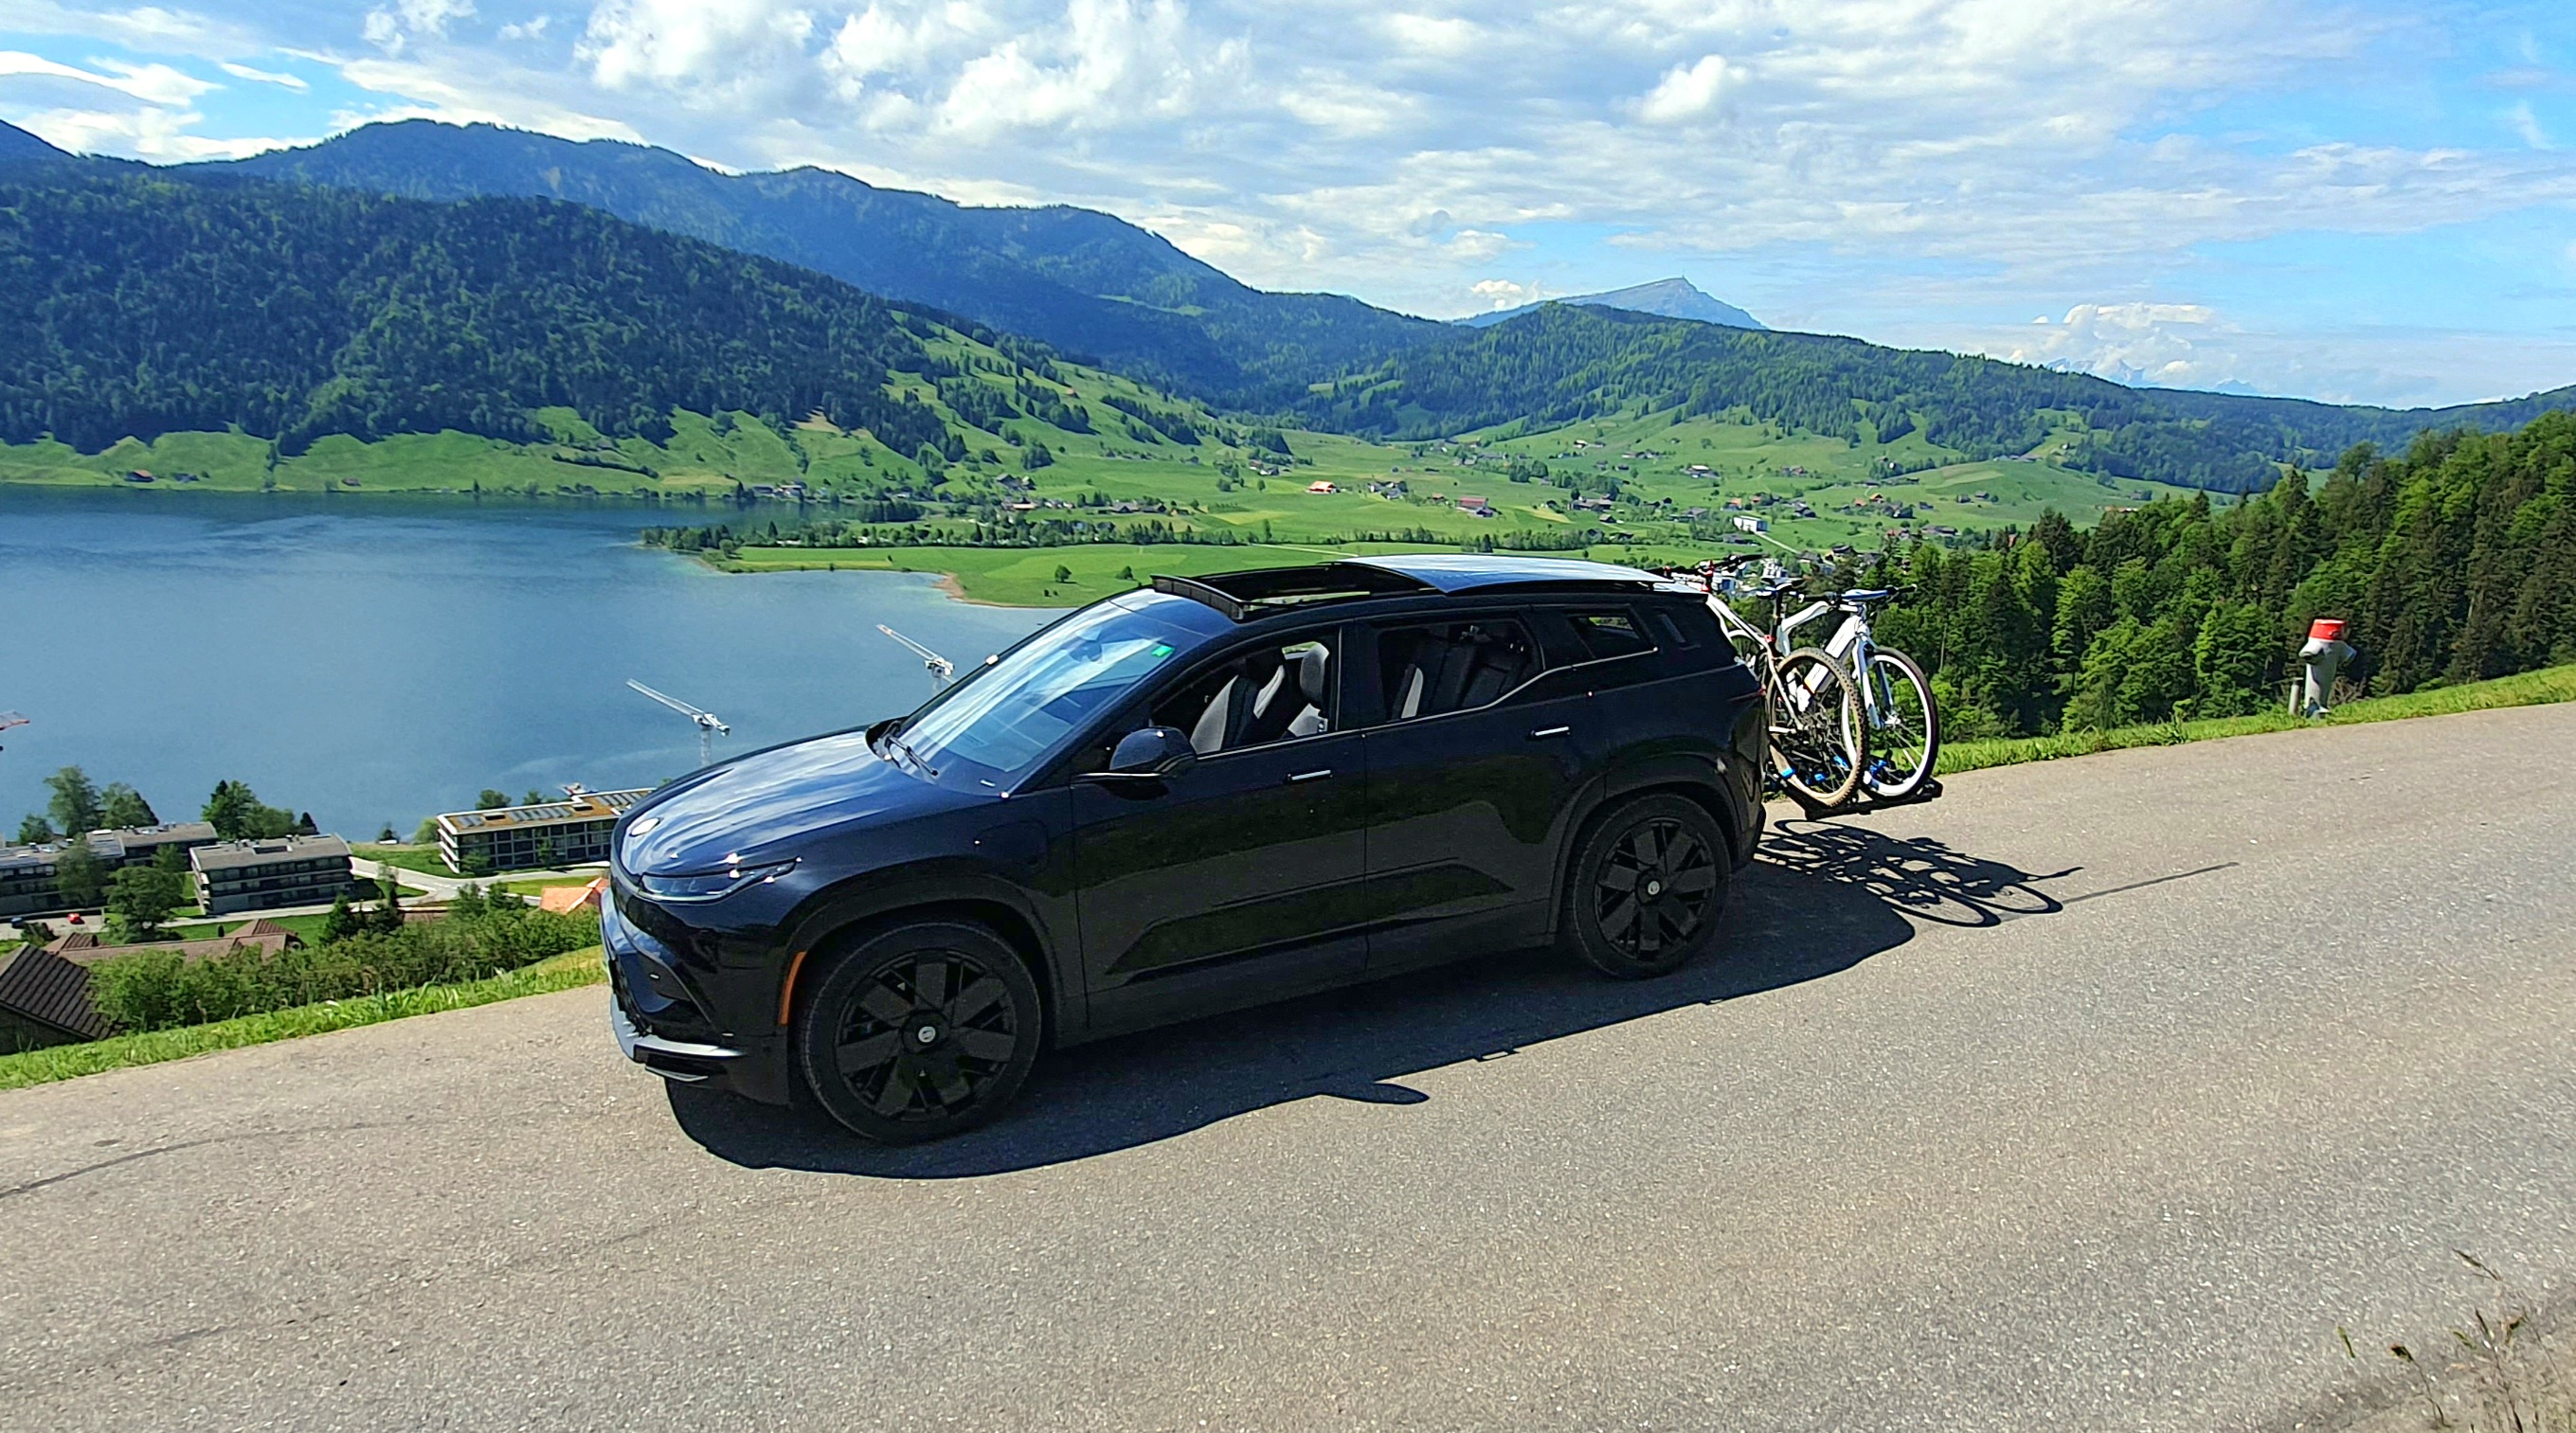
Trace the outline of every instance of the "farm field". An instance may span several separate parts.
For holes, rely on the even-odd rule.
[[[1034,525],[1084,523],[1086,541],[1147,524],[1198,537],[1299,547],[1394,541],[1408,546],[1529,548],[1677,562],[1760,541],[1735,530],[1735,517],[1759,517],[1773,540],[1799,549],[1874,548],[1920,535],[1944,539],[2032,521],[2052,506],[2078,522],[2184,490],[2081,473],[2054,462],[2076,429],[2062,429],[2024,456],[1971,462],[1909,431],[1891,442],[1854,443],[1719,417],[1633,412],[1534,433],[1508,429],[1400,446],[1226,418],[1115,375],[1056,360],[1037,370],[963,334],[944,330],[929,346],[951,376],[898,375],[890,390],[938,411],[950,431],[947,453],[898,454],[865,431],[845,432],[817,418],[781,430],[750,414],[673,413],[665,440],[608,439],[566,408],[537,413],[552,442],[513,443],[456,432],[325,438],[292,457],[245,433],[174,433],[86,454],[52,441],[0,446],[0,483],[249,492],[332,493],[359,503],[384,496],[636,502],[639,526],[728,527],[736,549],[722,565],[741,571],[853,565],[849,552],[771,546],[810,519],[850,519],[855,504],[911,503],[920,545],[890,565],[928,567],[928,551],[972,548],[979,525],[1004,517]],[[1093,593],[1134,554],[941,559],[977,600],[1052,603]],[[1174,572],[1237,564],[1221,551],[1153,559]],[[1058,563],[1074,569],[1073,592],[1050,592]]]

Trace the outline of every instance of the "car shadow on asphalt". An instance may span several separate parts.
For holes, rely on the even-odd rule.
[[[863,1144],[812,1108],[780,1109],[674,1084],[668,1094],[680,1128],[712,1154],[736,1164],[906,1179],[975,1176],[1051,1165],[1159,1141],[1253,1110],[1319,1095],[1399,1105],[1427,1101],[1403,1077],[1693,1005],[1717,1003],[1834,975],[1908,942],[1921,922],[1975,928],[2061,909],[2040,887],[2073,871],[2037,875],[1924,838],[1896,839],[1851,822],[1798,820],[1775,824],[1755,865],[1739,875],[1731,899],[1732,930],[1714,953],[1671,977],[1641,982],[1607,981],[1553,951],[1519,951],[1075,1048],[1043,1060],[1013,1109],[991,1125],[942,1142],[899,1149]]]

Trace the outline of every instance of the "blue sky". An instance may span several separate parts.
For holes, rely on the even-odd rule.
[[[401,0],[91,7],[68,0],[10,0],[0,8],[0,116],[70,148],[168,162],[309,142],[375,118],[426,116],[658,143],[730,169],[816,164],[978,203],[1082,203],[1119,214],[1262,287],[1333,290],[1446,317],[1679,274],[1776,325],[2055,363],[2129,380],[2400,404],[2461,402],[2576,383],[2576,5],[2156,0],[1568,0],[1533,5],[1143,0]]]

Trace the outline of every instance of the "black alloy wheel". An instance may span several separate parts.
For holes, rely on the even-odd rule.
[[[1731,862],[1722,831],[1702,806],[1678,795],[1644,796],[1616,811],[1593,830],[1577,856],[1564,924],[1575,953],[1602,972],[1622,978],[1653,977],[1676,970],[1712,945],[1721,924]]]
[[[1025,1079],[1040,1045],[1043,1022],[1035,984],[1016,951],[990,929],[970,922],[941,920],[900,926],[874,935],[834,959],[800,1006],[795,1031],[796,1051],[806,1082],[821,1105],[849,1129],[878,1143],[901,1144],[937,1138],[979,1125],[1008,1103]]]

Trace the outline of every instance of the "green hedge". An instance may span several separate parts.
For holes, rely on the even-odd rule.
[[[125,1033],[166,1029],[424,986],[477,980],[600,942],[599,923],[594,916],[502,909],[488,914],[448,919],[283,951],[272,958],[252,949],[193,962],[163,951],[102,959],[92,970],[92,995],[100,1014]]]

